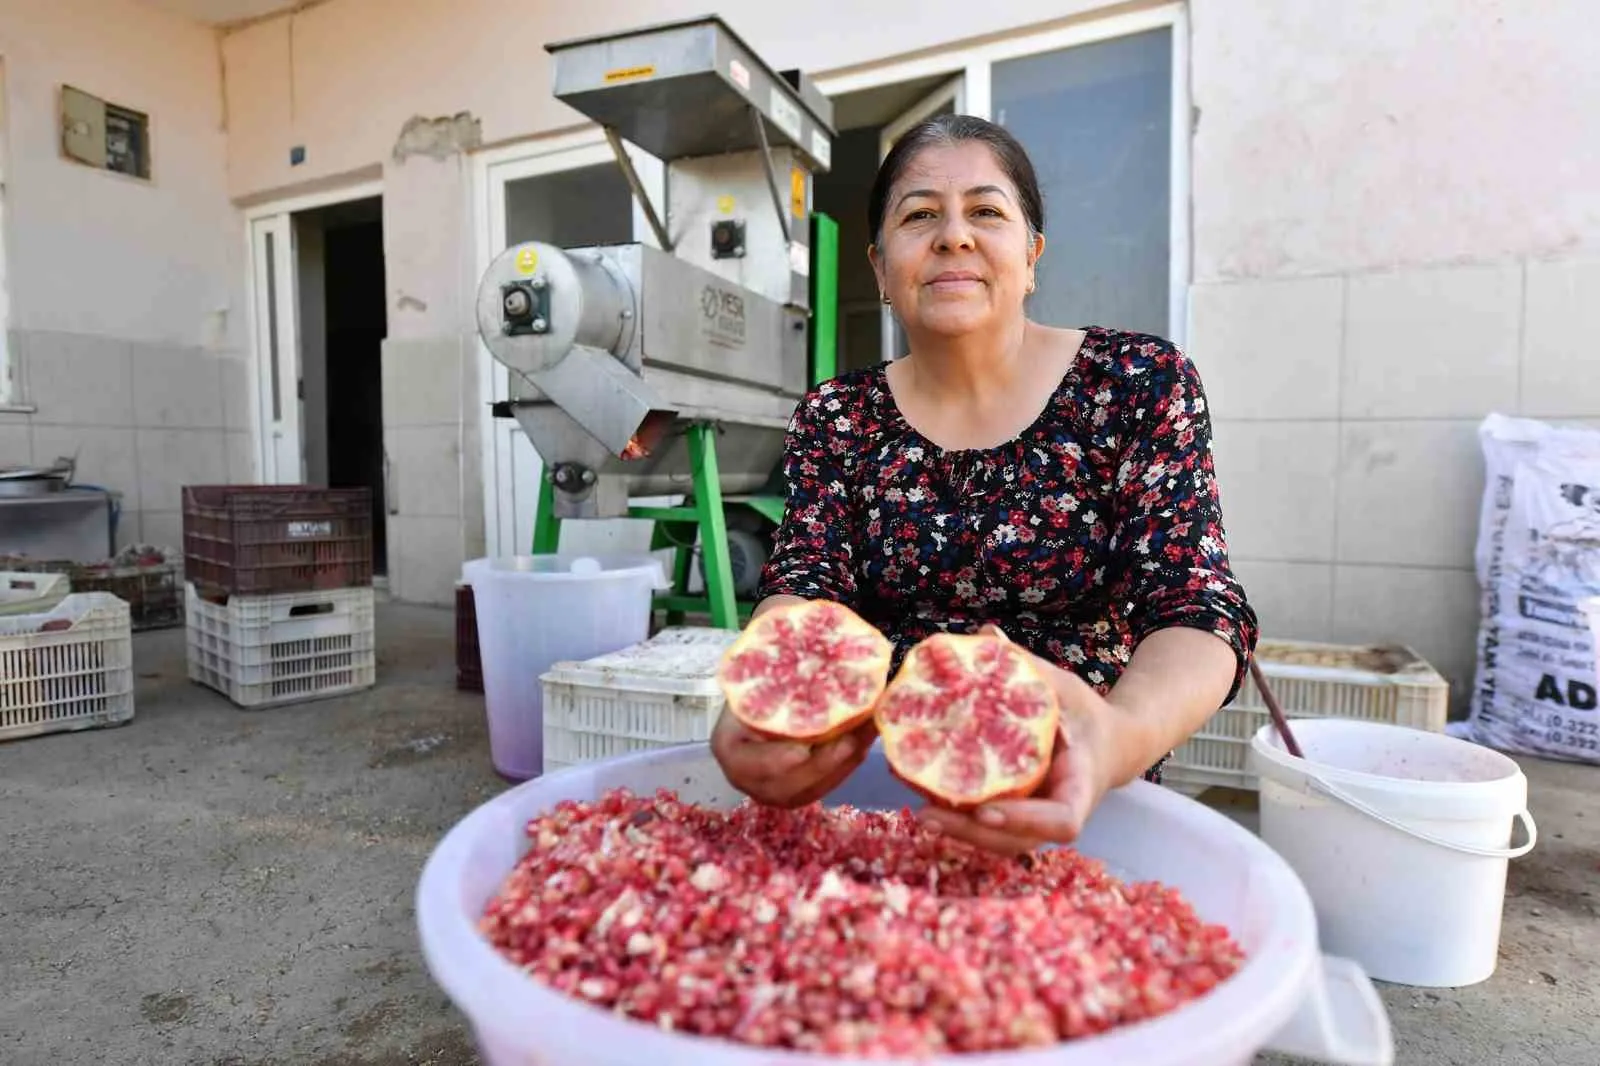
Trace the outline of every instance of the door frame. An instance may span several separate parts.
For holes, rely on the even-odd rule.
[[[880,128],[878,154],[880,163],[886,158],[895,141],[920,122],[930,117],[944,106],[949,105],[955,114],[966,114],[966,94],[967,73],[963,70],[943,82]],[[898,358],[900,331],[891,307],[882,305],[879,310],[880,326],[880,352],[885,361]]]
[[[832,96],[943,75],[960,81],[962,99],[957,100],[957,112],[992,119],[992,66],[997,62],[1072,48],[1162,28],[1170,30],[1172,50],[1171,79],[1168,339],[1182,348],[1189,334],[1188,295],[1192,272],[1191,140],[1192,122],[1188,15],[1184,3],[1173,2],[1146,9],[1084,20],[1045,29],[1029,30],[976,44],[960,44],[924,52],[911,59],[891,59],[814,77],[816,88],[825,95]]]
[[[370,180],[312,193],[261,202],[242,209],[244,237],[245,299],[249,360],[249,407],[258,481],[267,482],[269,453],[273,448],[270,423],[266,413],[269,350],[263,344],[264,321],[262,317],[262,274],[265,264],[258,259],[255,238],[258,227],[269,226],[286,235],[284,261],[278,265],[279,351],[292,359],[293,379],[298,382],[300,370],[298,303],[298,265],[292,216],[299,212],[357,200],[383,196],[383,181]],[[296,483],[304,478],[305,449],[299,413],[294,420],[298,438],[295,448],[298,465]],[[285,319],[282,313],[286,306],[290,312]]]
[[[471,160],[475,242],[473,285],[477,284],[503,246],[507,184],[518,180],[600,164],[618,165],[603,132],[597,126],[528,139],[473,153]],[[477,338],[478,420],[486,555],[526,554],[529,546],[516,544],[515,475],[511,461],[513,434],[520,431],[514,420],[494,418],[490,404],[509,397],[510,372],[496,361],[478,334],[475,320],[463,324]],[[665,184],[664,167],[653,157],[631,145],[626,145],[643,185],[659,212],[663,207]],[[637,198],[633,199],[633,240],[654,246],[657,242]],[[468,301],[469,308],[476,308],[475,297]]]

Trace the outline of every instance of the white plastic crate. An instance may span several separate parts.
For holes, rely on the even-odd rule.
[[[132,628],[129,604],[107,593],[69,594],[47,612],[0,616],[0,741],[125,723],[134,716],[134,682],[132,666]]]
[[[238,706],[249,708],[281,705],[346,694],[372,687],[376,678],[374,595],[371,587],[231,597],[225,605],[204,600],[189,583],[185,586],[189,677],[227,696]]]
[[[1287,718],[1326,717],[1368,720],[1434,731],[1443,731],[1448,715],[1448,682],[1427,662],[1407,647],[1328,644],[1302,641],[1264,640],[1258,644],[1257,661],[1270,689]],[[1175,752],[1164,772],[1165,783],[1181,791],[1194,792],[1217,786],[1259,792],[1258,778],[1247,769],[1251,737],[1272,718],[1251,676],[1247,675],[1234,702],[1221,710]]]
[[[71,591],[70,578],[62,573],[0,571],[0,616],[46,613],[58,605]]]
[[[581,662],[557,662],[542,676],[544,772],[639,751],[707,740],[725,702],[714,677],[719,660],[738,634],[732,630],[704,627],[674,627],[629,648]]]

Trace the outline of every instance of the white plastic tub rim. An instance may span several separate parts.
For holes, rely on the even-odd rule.
[[[1271,722],[1261,727],[1252,739],[1253,767],[1264,780],[1296,793],[1326,798],[1419,841],[1457,853],[1491,859],[1517,859],[1529,853],[1537,843],[1537,825],[1527,805],[1527,779],[1516,762],[1500,752],[1444,734],[1391,724],[1355,720],[1304,718],[1291,724],[1305,757],[1292,756]],[[1409,821],[1480,823],[1509,813],[1524,829],[1524,841],[1509,847],[1487,847],[1439,835]],[[1411,753],[1430,752],[1435,759],[1440,750],[1449,750],[1457,772],[1449,779],[1425,779],[1404,775]],[[1365,745],[1361,769],[1318,760],[1319,739],[1347,751]]]
[[[1226,921],[1249,955],[1241,969],[1205,996],[1166,1015],[1052,1047],[1013,1052],[964,1054],[920,1061],[947,1066],[1078,1066],[1133,1062],[1146,1066],[1247,1066],[1259,1050],[1273,1050],[1344,1066],[1391,1066],[1395,1057],[1388,1015],[1370,980],[1355,962],[1321,954],[1313,905],[1303,884],[1277,853],[1225,816],[1159,786],[1138,780],[1108,795],[1076,845],[1117,871],[1129,856],[1161,869],[1133,869],[1130,875],[1179,883],[1197,859],[1212,866],[1199,889],[1179,885],[1204,918]],[[658,786],[675,788],[683,801],[729,806],[741,798],[726,784],[703,742],[570,767],[513,788],[479,806],[447,833],[426,861],[415,896],[419,937],[429,973],[470,1021],[489,1066],[560,1063],[564,1066],[774,1066],[778,1064],[851,1066],[855,1061],[670,1032],[605,1011],[547,988],[524,974],[496,951],[476,928],[484,907],[527,848],[526,822],[562,799],[593,800],[618,786],[646,795]],[[890,776],[878,746],[829,801],[892,809],[918,801]],[[1183,845],[1169,848],[1141,830],[1159,826],[1160,837]]]
[[[562,583],[627,580],[648,576],[653,589],[664,590],[671,587],[663,561],[650,555],[587,553],[553,553],[549,554],[484,557],[468,561],[463,566],[462,581],[475,588],[485,580],[513,580]]]

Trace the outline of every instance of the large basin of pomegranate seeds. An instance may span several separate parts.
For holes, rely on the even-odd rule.
[[[1021,860],[999,858],[928,834],[902,812],[920,802],[889,773],[879,750],[820,808],[785,813],[743,805],[701,743],[575,767],[513,788],[472,812],[441,841],[425,867],[417,895],[419,934],[430,973],[469,1020],[488,1066],[774,1066],[783,1063],[903,1060],[989,1066],[1137,1063],[1143,1066],[1243,1066],[1266,1048],[1354,1066],[1386,1066],[1394,1060],[1388,1020],[1370,982],[1354,963],[1321,955],[1310,897],[1288,866],[1258,839],[1217,812],[1158,786],[1137,782],[1107,797],[1076,846]]]

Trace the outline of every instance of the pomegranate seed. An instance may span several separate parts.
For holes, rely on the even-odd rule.
[[[566,801],[526,826],[533,845],[486,908],[479,927],[495,948],[537,982],[596,1006],[669,1030],[765,1046],[871,1058],[1047,1046],[1160,1015],[1203,995],[1237,970],[1245,956],[1225,928],[1201,921],[1178,891],[1156,883],[1123,883],[1096,861],[1070,849],[1048,849],[1019,860],[992,854],[927,830],[909,813],[812,806],[786,811],[747,803],[727,812],[684,803],[666,789],[647,799],[618,789],[589,804]]]

